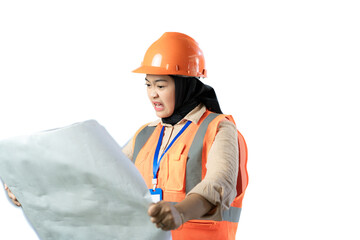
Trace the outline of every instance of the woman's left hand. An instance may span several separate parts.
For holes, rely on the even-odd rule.
[[[15,196],[10,190],[6,184],[4,184],[5,189],[7,192],[9,197],[16,206],[20,207],[21,205],[20,203]]]
[[[160,228],[165,231],[174,230],[181,226],[183,223],[183,217],[182,217],[180,212],[176,209],[174,205],[168,202],[164,201],[160,201],[160,202],[153,204],[150,205],[148,209],[148,213],[151,218],[150,220],[154,223],[156,224],[157,228]]]

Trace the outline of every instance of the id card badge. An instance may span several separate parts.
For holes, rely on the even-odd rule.
[[[163,193],[161,188],[155,188],[155,190],[151,189],[149,189],[151,196],[153,202],[156,203],[162,200],[163,200]]]

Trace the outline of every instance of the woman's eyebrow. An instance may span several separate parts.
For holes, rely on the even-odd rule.
[[[164,81],[162,82],[168,82],[168,80],[163,79],[162,79],[155,80],[155,83],[160,82]]]
[[[161,82],[168,82],[168,80],[164,79],[158,79],[154,81],[156,82],[154,83]],[[149,82],[151,82],[146,78],[144,79]]]

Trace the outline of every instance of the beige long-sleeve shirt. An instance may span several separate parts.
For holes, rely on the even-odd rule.
[[[209,152],[206,166],[207,170],[206,174],[203,180],[190,191],[188,195],[196,193],[201,195],[211,203],[217,207],[216,210],[213,214],[204,216],[202,219],[221,220],[221,216],[222,210],[229,208],[231,203],[236,196],[236,187],[239,159],[239,153],[236,127],[233,123],[226,119],[224,119],[219,124],[216,136]],[[205,112],[207,108],[202,104],[200,104],[185,116],[183,120],[173,126],[169,124],[162,123],[160,119],[149,124],[149,126],[155,126],[160,122],[165,128],[162,144],[160,150],[160,156],[167,146],[181,129],[188,120],[197,123]],[[124,154],[131,159],[133,158],[133,138],[123,149]]]

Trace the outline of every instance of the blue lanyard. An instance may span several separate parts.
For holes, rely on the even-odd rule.
[[[179,132],[174,138],[169,145],[165,150],[161,156],[162,157],[158,158],[161,145],[165,127],[163,126],[161,131],[156,149],[153,162],[153,179],[157,179],[157,173],[159,170],[161,160],[165,154],[170,148],[173,144],[178,138],[185,130],[191,123],[191,121],[187,121],[187,122]],[[156,185],[156,183],[153,184]],[[157,182],[156,180],[155,182]]]

